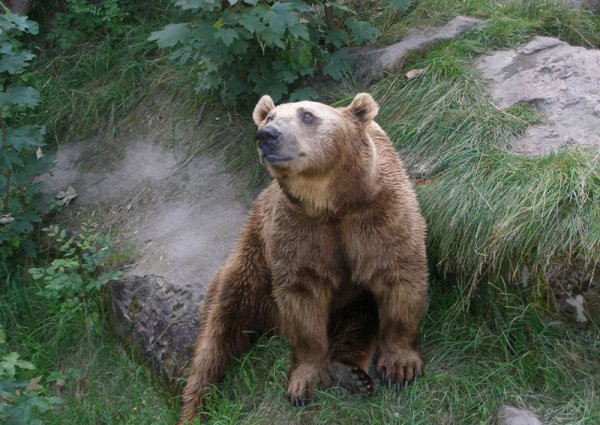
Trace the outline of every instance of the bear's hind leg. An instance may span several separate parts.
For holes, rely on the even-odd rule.
[[[347,305],[338,310],[333,312],[330,320],[329,333],[330,344],[328,354],[328,371],[331,376],[334,385],[338,385],[352,392],[356,392],[366,396],[372,395],[376,386],[368,373],[369,367],[376,344],[378,332],[378,314],[376,302],[370,292],[364,292]]]
[[[259,335],[277,329],[277,310],[271,295],[270,275],[261,264],[256,264],[257,258],[248,259],[239,258],[235,261],[230,261],[220,271],[208,289],[203,308],[200,329],[188,381],[183,393],[183,403],[179,423],[184,424],[191,422],[203,400],[213,385],[220,381],[233,359],[239,357],[247,351]]]

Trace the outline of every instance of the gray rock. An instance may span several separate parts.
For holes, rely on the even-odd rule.
[[[172,138],[172,122],[168,117],[161,119],[156,111],[164,111],[172,101],[168,98],[162,105],[150,106],[144,102],[148,110],[132,114],[126,122],[137,121],[134,128],[121,130],[116,138],[99,136],[91,139],[62,145],[57,154],[57,165],[51,174],[44,178],[52,194],[73,186],[79,195],[62,212],[66,222],[78,223],[80,215],[91,216],[99,223],[102,232],[111,231],[118,246],[128,248],[130,258],[121,281],[109,284],[111,320],[116,331],[172,383],[181,376],[188,362],[196,336],[201,305],[205,288],[227,256],[245,220],[247,205],[242,198],[244,185],[234,183],[234,176],[224,172],[217,157],[208,153],[191,157],[186,150],[167,147]],[[192,140],[196,134],[177,134],[179,139]]]
[[[494,104],[500,108],[505,109],[522,102],[529,104],[544,117],[544,122],[529,127],[521,139],[516,142],[513,147],[515,151],[533,157],[547,154],[553,151],[572,145],[595,149],[600,149],[600,73],[600,51],[571,45],[555,38],[537,36],[525,45],[512,50],[498,51],[484,57],[477,63],[477,68],[490,83],[490,90]]]
[[[397,72],[401,69],[405,56],[412,52],[425,49],[435,43],[445,40],[457,37],[471,27],[481,22],[479,19],[470,17],[458,16],[442,26],[422,29],[413,29],[409,31],[402,41],[386,47],[373,49],[359,50],[355,52],[356,69],[355,73],[358,78],[366,82],[374,80],[380,77],[385,72]]]
[[[538,419],[536,415],[529,411],[524,409],[520,409],[507,405],[503,405],[500,409],[498,417],[498,425],[542,425],[542,422]]]
[[[117,334],[134,347],[143,358],[149,361],[158,376],[164,377],[169,384],[176,385],[179,378],[183,378],[193,351],[199,324],[199,306],[203,297],[200,285],[186,284],[169,282],[160,276],[150,275],[129,275],[123,279],[109,284],[111,323]]]

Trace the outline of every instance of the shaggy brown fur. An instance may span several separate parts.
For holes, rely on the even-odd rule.
[[[202,311],[201,325],[190,375],[184,391],[180,424],[191,420],[211,386],[220,380],[232,359],[241,355],[250,347],[255,336],[272,330],[288,337],[292,352],[287,396],[294,405],[300,406],[309,402],[316,385],[328,386],[335,383],[370,396],[374,385],[367,372],[374,352],[377,370],[385,385],[400,389],[422,374],[423,362],[418,346],[418,332],[427,301],[427,278],[425,244],[425,227],[413,189],[400,160],[385,132],[373,120],[379,109],[370,94],[361,93],[345,108],[336,109],[317,102],[300,102],[275,106],[270,97],[263,95],[252,115],[259,129],[257,136],[260,157],[275,180],[255,201],[246,225],[232,253],[209,287]]]

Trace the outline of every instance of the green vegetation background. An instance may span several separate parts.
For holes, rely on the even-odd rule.
[[[485,52],[515,46],[538,34],[555,36],[574,44],[597,48],[600,43],[600,17],[550,1],[426,0],[417,2],[404,14],[388,9],[358,12],[381,30],[380,42],[389,43],[400,39],[411,26],[440,24],[459,14],[481,17],[485,22],[458,38],[406,59],[404,69],[426,68],[424,75],[409,81],[402,74],[386,76],[368,89],[382,105],[378,121],[395,142],[409,168],[425,165],[428,171],[417,187],[429,229],[429,250],[433,272],[430,308],[424,323],[422,340],[427,358],[427,375],[398,395],[380,388],[371,400],[333,391],[319,392],[317,405],[296,411],[284,399],[289,349],[282,338],[261,341],[255,350],[237,362],[208,403],[210,423],[336,423],[493,424],[499,408],[504,403],[531,408],[549,423],[600,424],[600,335],[596,322],[580,328],[556,319],[547,287],[550,266],[562,261],[586,266],[600,257],[600,161],[575,149],[534,160],[508,154],[503,148],[540,117],[524,106],[502,113],[489,102],[481,78],[472,71],[472,61]],[[34,119],[48,125],[47,141],[54,146],[101,131],[117,134],[117,123],[145,97],[163,91],[179,101],[174,126],[184,125],[199,112],[233,117],[234,125],[227,129],[199,128],[199,144],[189,147],[190,155],[204,148],[221,152],[229,170],[249,170],[250,185],[260,185],[264,176],[258,168],[250,142],[253,131],[247,104],[229,108],[194,94],[195,72],[193,65],[175,65],[147,39],[150,33],[169,23],[188,18],[164,0],[133,2],[128,15],[119,18],[119,30],[68,41],[65,47],[41,41],[31,79],[41,92],[42,103]],[[178,414],[178,396],[167,392],[130,349],[119,344],[103,321],[67,323],[47,314],[48,301],[38,295],[39,289],[22,271],[5,268],[0,286],[0,320],[6,331],[8,346],[38,366],[30,377],[58,372],[59,378],[41,380],[46,392],[62,396],[65,402],[46,416],[43,423],[104,424],[173,424]],[[531,272],[532,286],[518,291],[509,284],[526,264]],[[323,100],[345,104],[356,90],[350,85],[344,92],[326,93]],[[48,28],[47,16],[56,11],[37,3],[32,17]]]

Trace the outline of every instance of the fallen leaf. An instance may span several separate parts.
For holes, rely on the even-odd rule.
[[[56,381],[55,386],[56,388],[60,389],[64,387],[66,383],[65,382],[64,380],[60,379]]]
[[[35,378],[32,378],[26,388],[27,391],[38,391],[43,389],[43,388],[39,383],[42,378],[42,376],[39,376]]]
[[[67,205],[74,199],[75,199],[78,195],[75,189],[71,186],[70,185],[66,191],[61,191],[57,194],[55,196],[56,198],[61,200],[63,201],[63,205]]]
[[[424,73],[426,69],[427,68],[423,68],[419,69],[413,69],[407,72],[405,75],[408,79],[412,79],[417,77]]]

